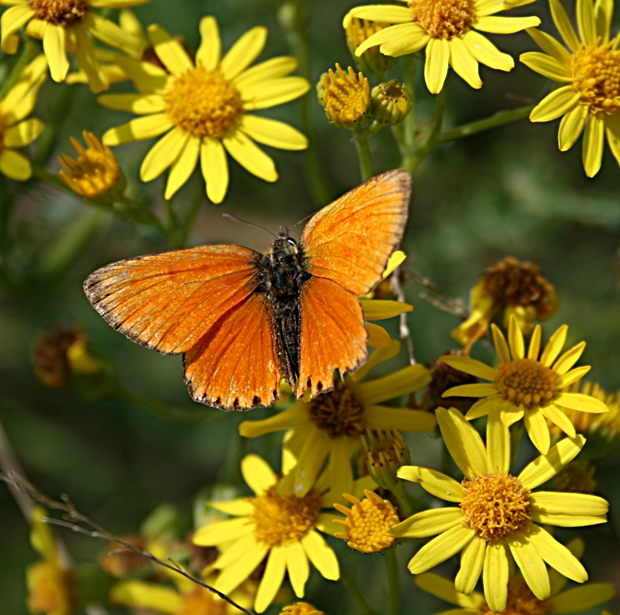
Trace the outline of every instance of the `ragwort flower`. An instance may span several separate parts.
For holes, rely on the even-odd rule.
[[[558,142],[560,151],[566,151],[572,147],[583,132],[582,158],[585,171],[588,177],[594,177],[601,168],[605,137],[616,160],[620,165],[620,35],[611,40],[610,32],[612,23],[614,0],[599,0],[594,4],[593,0],[578,0],[576,8],[579,37],[573,28],[567,14],[559,0],[550,0],[551,13],[556,26],[569,50],[548,35],[535,29],[528,29],[528,33],[546,53],[533,52],[522,54],[519,59],[533,70],[561,84],[531,111],[530,120],[534,122],[550,121],[562,117],[558,133]]]
[[[0,102],[0,172],[9,178],[23,182],[32,176],[32,169],[30,161],[15,149],[26,146],[36,139],[44,129],[44,124],[36,118],[25,119],[34,109],[40,87],[45,79],[47,64],[44,56],[40,55],[25,68],[14,85]]]
[[[140,39],[128,33],[112,22],[92,11],[92,8],[122,8],[148,2],[148,0],[0,0],[0,4],[12,6],[2,16],[2,49],[7,53],[16,53],[18,42],[15,33],[25,25],[25,34],[42,40],[44,52],[48,62],[52,79],[58,82],[64,81],[70,68],[67,53],[74,53],[81,67],[86,72],[92,92],[99,92],[109,88],[109,82],[100,67],[89,34],[106,44],[123,51],[134,58],[139,56],[142,44]]]
[[[509,346],[501,331],[493,324],[492,329],[495,348],[500,360],[497,370],[469,357],[445,356],[441,359],[452,367],[493,383],[468,384],[451,388],[444,393],[444,397],[454,396],[481,397],[468,411],[466,418],[471,420],[498,410],[503,423],[508,427],[522,418],[531,441],[542,454],[546,454],[550,444],[550,434],[546,419],[552,422],[571,438],[575,436],[575,428],[566,415],[565,409],[596,413],[609,412],[605,403],[587,395],[566,391],[568,387],[587,373],[591,367],[585,366],[571,369],[583,353],[585,342],[581,342],[559,356],[566,339],[568,326],[563,324],[552,336],[540,355],[541,329],[538,324],[532,335],[526,357],[523,336],[514,314],[509,323]]]
[[[449,66],[474,89],[483,86],[479,76],[479,62],[498,70],[509,71],[515,66],[512,57],[499,51],[489,40],[477,31],[499,34],[511,34],[540,24],[539,17],[497,17],[497,13],[530,3],[534,0],[399,0],[408,6],[384,5],[380,4],[355,7],[345,16],[343,26],[347,27],[351,18],[357,18],[392,24],[369,37],[355,51],[358,57],[371,47],[379,45],[381,53],[395,57],[414,53],[426,47],[425,80],[429,91],[434,94],[439,93],[443,87]]]
[[[339,578],[339,567],[336,555],[316,530],[332,530],[332,514],[320,512],[322,505],[332,505],[316,490],[311,490],[302,498],[291,495],[279,495],[277,488],[279,479],[263,459],[255,455],[248,455],[242,461],[241,470],[246,482],[254,492],[256,496],[210,504],[216,509],[236,517],[231,520],[212,523],[197,530],[193,538],[194,543],[201,546],[217,546],[221,554],[212,566],[220,572],[212,585],[227,595],[246,580],[266,557],[266,567],[256,595],[255,610],[261,614],[271,604],[281,586],[287,571],[296,596],[303,597],[306,582],[310,572],[310,561],[326,579],[335,580]]]
[[[455,588],[460,593],[471,594],[482,574],[485,598],[492,612],[501,613],[507,607],[510,557],[516,562],[527,585],[539,600],[546,600],[551,594],[550,578],[545,563],[575,582],[584,583],[589,576],[577,558],[541,526],[581,527],[606,522],[608,503],[600,497],[575,493],[533,492],[535,488],[549,480],[578,454],[585,442],[584,437],[566,438],[550,449],[547,455],[538,457],[517,476],[510,475],[510,432],[500,421],[491,417],[487,424],[487,443],[486,448],[478,433],[457,409],[437,408],[437,418],[443,439],[452,458],[465,477],[461,484],[438,471],[416,466],[405,466],[399,470],[399,477],[419,484],[432,495],[447,501],[458,503],[458,507],[436,508],[415,514],[388,532],[395,537],[418,538],[436,536],[418,551],[407,566],[412,574],[424,573],[462,550],[460,569],[455,580]]]
[[[155,53],[167,70],[146,62],[123,63],[123,67],[143,94],[102,95],[98,100],[108,107],[138,114],[143,116],[108,131],[103,138],[104,143],[111,146],[164,135],[148,153],[141,167],[140,176],[143,181],[151,181],[171,167],[164,197],[169,200],[187,181],[200,160],[208,197],[215,203],[221,203],[226,194],[229,180],[227,153],[249,172],[266,181],[275,182],[278,176],[273,160],[258,147],[255,142],[286,150],[301,150],[307,148],[307,139],[297,130],[282,122],[254,115],[247,112],[275,106],[294,100],[308,91],[309,83],[303,77],[287,77],[297,64],[293,57],[277,57],[248,68],[261,52],[265,44],[267,33],[265,28],[255,27],[241,37],[222,59],[221,44],[217,23],[213,17],[204,17],[200,24],[202,42],[197,52],[195,65],[181,44],[157,25],[150,26],[148,32]]]
[[[353,479],[351,459],[367,429],[380,430],[394,430],[410,432],[427,432],[434,429],[436,422],[432,414],[414,410],[383,405],[386,401],[408,394],[425,386],[430,380],[428,369],[419,364],[409,366],[395,373],[372,380],[364,380],[370,370],[397,355],[400,350],[400,343],[395,341],[390,347],[375,351],[364,365],[353,375],[345,374],[342,379],[336,379],[334,389],[316,396],[311,400],[303,399],[296,401],[293,407],[264,420],[243,422],[238,430],[243,437],[255,437],[281,430],[293,429],[292,435],[284,445],[298,460],[296,465],[283,479],[279,489],[283,493],[293,493],[303,498],[312,488],[325,460],[329,456],[326,473],[330,488],[328,496],[333,502],[344,502],[342,493],[352,493]]]

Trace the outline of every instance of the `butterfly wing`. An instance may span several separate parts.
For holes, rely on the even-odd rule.
[[[297,395],[301,396],[308,387],[313,395],[333,387],[333,372],[336,368],[342,373],[355,370],[367,356],[366,342],[367,336],[363,314],[357,295],[366,293],[380,280],[390,255],[401,241],[407,217],[410,192],[410,174],[402,170],[394,170],[375,177],[347,193],[314,215],[304,229],[300,242],[311,278],[303,284],[300,294],[301,319],[300,354],[300,374]]]
[[[258,406],[270,406],[278,397],[278,386],[281,375],[275,341],[270,301],[264,293],[254,293],[220,319],[203,338],[184,355],[185,379],[194,400],[227,410],[246,410]]]
[[[176,354],[188,351],[227,313],[246,299],[256,288],[254,277],[257,271],[255,261],[262,256],[251,249],[229,245],[212,245],[129,259],[110,264],[96,271],[87,278],[84,284],[85,293],[93,306],[106,321],[132,340],[164,354]]]
[[[410,174],[403,170],[393,170],[377,176],[353,189],[314,215],[304,229],[300,241],[308,266],[308,271],[314,276],[330,279],[357,295],[367,293],[381,278],[389,257],[401,241],[408,213],[411,179]]]

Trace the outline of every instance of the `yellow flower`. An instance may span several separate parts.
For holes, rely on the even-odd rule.
[[[576,7],[579,38],[573,28],[560,0],[550,0],[551,13],[556,26],[567,46],[568,51],[552,37],[535,29],[528,29],[528,33],[546,53],[533,52],[522,54],[519,59],[530,68],[562,85],[541,101],[531,112],[530,119],[533,123],[549,121],[562,117],[558,133],[559,150],[566,151],[571,148],[585,129],[582,150],[583,166],[588,177],[594,177],[601,168],[605,137],[616,160],[620,165],[620,35],[610,40],[610,35],[614,4],[613,0],[601,0],[595,3],[591,0],[578,0]]]
[[[287,124],[248,113],[288,102],[304,94],[309,88],[308,81],[300,77],[286,77],[297,65],[293,57],[278,57],[248,68],[264,48],[267,33],[265,28],[255,27],[240,38],[228,53],[221,59],[221,43],[217,23],[213,17],[204,17],[200,23],[202,42],[197,52],[195,65],[180,43],[156,25],[150,26],[148,32],[156,54],[169,72],[150,63],[126,62],[123,66],[143,94],[104,95],[98,100],[110,108],[136,113],[143,116],[110,130],[104,135],[103,142],[111,146],[164,135],[148,153],[142,164],[140,174],[142,181],[152,181],[171,166],[164,197],[169,200],[187,181],[200,160],[208,197],[215,203],[220,203],[225,197],[229,181],[227,153],[249,172],[266,181],[275,182],[278,176],[273,160],[258,147],[255,142],[286,150],[301,150],[307,148],[307,138]]]
[[[390,24],[372,22],[355,18],[351,18],[346,24],[345,29],[347,45],[356,62],[357,66],[363,71],[368,72],[377,76],[379,80],[383,80],[383,74],[396,62],[395,58],[382,54],[377,46],[369,48],[359,57],[355,57],[355,52],[358,46],[362,44],[371,36],[377,32],[389,26]]]
[[[45,79],[47,64],[44,56],[40,55],[25,68],[16,83],[0,102],[0,172],[13,180],[24,181],[30,178],[32,174],[32,169],[30,161],[14,149],[24,147],[36,139],[43,130],[44,126],[42,122],[35,118],[24,120],[32,111],[35,106],[39,89]]]
[[[49,525],[42,521],[46,511],[36,506],[32,513],[32,520],[31,543],[44,559],[28,567],[27,572],[27,583],[29,591],[28,604],[29,611],[33,615],[72,615],[76,608],[74,575],[61,562],[56,547],[55,540]]]
[[[346,374],[343,379],[336,379],[334,390],[318,395],[312,400],[298,400],[293,407],[264,420],[243,422],[238,429],[243,437],[256,437],[277,431],[292,429],[293,433],[285,446],[298,461],[294,468],[284,477],[280,486],[281,493],[293,493],[303,498],[311,489],[328,455],[329,459],[326,474],[330,489],[328,496],[332,502],[343,502],[342,493],[352,493],[353,478],[351,459],[367,429],[380,430],[395,430],[411,432],[427,432],[433,430],[436,424],[433,415],[425,412],[382,405],[387,401],[410,393],[427,385],[430,380],[428,369],[419,364],[409,366],[392,374],[363,382],[370,370],[396,356],[400,350],[400,343],[394,341],[390,347],[374,351],[364,365],[353,375]]]
[[[317,86],[317,91],[319,102],[324,108],[329,121],[343,128],[352,128],[361,123],[366,116],[370,103],[370,87],[368,79],[360,71],[357,75],[352,67],[348,67],[346,74],[336,62],[336,73],[330,68],[327,74],[323,74]]]
[[[508,585],[508,597],[506,607],[501,613],[505,615],[561,615],[566,613],[585,612],[614,598],[615,592],[612,583],[591,583],[562,592],[568,580],[553,568],[549,572],[551,591],[549,597],[543,600],[538,599],[532,592],[521,576],[511,573]],[[489,610],[482,593],[476,592],[466,595],[455,591],[453,582],[435,573],[425,573],[416,577],[415,583],[424,590],[445,601],[462,608],[452,609],[437,615],[488,615]],[[581,559],[584,545],[582,540],[576,539],[567,545],[568,550],[577,558]]]
[[[7,53],[16,53],[18,42],[15,33],[25,25],[25,34],[42,40],[44,52],[48,62],[52,79],[58,82],[64,81],[70,68],[67,53],[74,53],[81,67],[86,72],[92,92],[99,92],[108,88],[109,84],[98,63],[89,34],[106,44],[119,49],[135,57],[140,53],[141,41],[128,33],[112,22],[93,12],[91,8],[120,8],[144,3],[149,0],[0,0],[0,4],[12,6],[2,14],[2,49]]]
[[[302,602],[298,602],[293,605],[290,605],[283,608],[280,615],[324,615],[323,612],[317,609],[312,605],[308,603]]]
[[[487,267],[483,277],[472,289],[470,297],[470,317],[452,332],[452,336],[467,350],[479,339],[486,334],[491,320],[497,314],[501,312],[504,325],[507,329],[512,313],[516,316],[521,329],[527,335],[531,332],[535,320],[548,318],[556,312],[559,306],[559,298],[553,287],[541,274],[538,265],[528,261],[521,262],[512,257],[506,257],[492,267]]]
[[[332,530],[332,514],[320,513],[321,505],[331,505],[314,490],[309,491],[303,498],[279,495],[277,489],[279,479],[263,459],[255,455],[248,455],[242,460],[241,469],[246,482],[256,495],[231,501],[210,504],[217,509],[237,518],[231,520],[218,522],[197,529],[192,541],[199,546],[217,546],[221,554],[212,566],[221,572],[212,585],[227,595],[246,580],[266,557],[266,568],[258,588],[255,604],[256,611],[262,614],[272,602],[283,582],[287,571],[296,596],[303,597],[306,582],[310,572],[310,561],[327,580],[339,580],[339,565],[335,554],[316,530]]]
[[[478,62],[498,70],[509,71],[514,67],[514,61],[509,55],[502,53],[486,38],[476,31],[498,34],[511,34],[540,24],[539,17],[497,17],[499,12],[527,4],[534,0],[407,0],[399,0],[408,6],[374,5],[355,7],[345,16],[343,25],[346,29],[352,18],[366,19],[381,23],[395,24],[376,32],[357,48],[356,55],[360,56],[369,48],[379,45],[381,53],[395,57],[414,53],[426,47],[426,58],[424,74],[427,87],[431,93],[436,94],[442,90],[449,64],[472,88],[481,88]]]
[[[435,508],[415,514],[392,529],[390,535],[403,538],[420,538],[436,536],[419,550],[407,566],[412,574],[424,573],[462,550],[460,570],[456,576],[455,587],[458,592],[468,595],[472,593],[482,573],[485,598],[492,612],[503,612],[507,605],[510,559],[515,561],[530,589],[540,601],[549,598],[551,590],[547,564],[575,582],[584,583],[589,576],[577,558],[541,526],[579,527],[605,523],[609,504],[600,497],[584,494],[532,491],[549,480],[577,455],[586,441],[582,436],[564,439],[550,449],[547,455],[538,457],[517,476],[510,475],[510,432],[495,416],[487,422],[487,443],[486,448],[478,433],[457,409],[437,408],[437,418],[443,439],[452,458],[465,477],[462,484],[435,470],[414,466],[400,468],[399,477],[419,484],[432,495],[446,501],[458,503],[458,507]]]
[[[608,412],[607,406],[601,401],[587,395],[566,391],[568,387],[587,373],[591,367],[585,366],[571,369],[583,352],[586,342],[581,342],[559,356],[566,339],[568,326],[564,325],[553,334],[540,356],[541,328],[537,325],[532,335],[526,357],[523,336],[514,314],[509,323],[509,346],[500,330],[493,324],[492,328],[495,348],[500,360],[497,370],[471,358],[445,355],[441,359],[450,366],[493,383],[467,384],[448,389],[442,396],[479,397],[483,398],[473,405],[465,417],[470,420],[498,411],[502,422],[508,427],[523,418],[526,429],[532,442],[543,455],[549,450],[550,440],[549,428],[545,419],[551,421],[570,437],[575,437],[575,428],[565,413],[565,409],[596,413]]]
[[[104,146],[94,134],[84,130],[83,136],[88,148],[84,149],[76,139],[70,138],[72,144],[78,154],[77,160],[65,155],[60,157],[60,161],[63,167],[59,174],[63,180],[76,194],[88,198],[96,198],[109,192],[116,186],[121,174],[120,167],[116,158],[108,146]]]
[[[346,540],[349,547],[363,553],[378,553],[392,546],[395,539],[387,534],[388,530],[398,524],[399,520],[393,505],[388,501],[383,499],[372,491],[365,490],[365,499],[361,501],[354,496],[344,493],[344,497],[354,505],[350,509],[337,503],[333,506],[339,511],[345,515],[345,519],[335,519],[334,523],[342,526],[346,529],[346,533],[336,533],[335,536]]]

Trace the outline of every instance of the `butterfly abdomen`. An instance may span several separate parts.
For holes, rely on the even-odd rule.
[[[272,318],[278,358],[281,370],[290,386],[294,388],[299,374],[301,325],[300,294],[301,287],[311,276],[306,267],[303,252],[293,239],[283,235],[274,241],[271,249],[258,264],[259,278],[258,292],[264,292],[268,298],[272,313]]]

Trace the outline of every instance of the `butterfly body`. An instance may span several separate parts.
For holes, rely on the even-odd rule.
[[[367,358],[367,332],[358,295],[366,293],[381,280],[388,258],[401,241],[407,216],[410,191],[410,174],[397,169],[378,176],[353,189],[312,216],[297,243],[285,234],[278,235],[267,255],[236,245],[206,245],[177,251],[131,258],[104,266],[88,276],[83,286],[90,303],[108,323],[134,341],[163,354],[183,354],[184,378],[193,400],[226,410],[246,410],[259,406],[270,406],[278,397],[279,382],[283,377],[300,398],[307,389],[313,396],[334,387],[334,372],[354,371]]]

